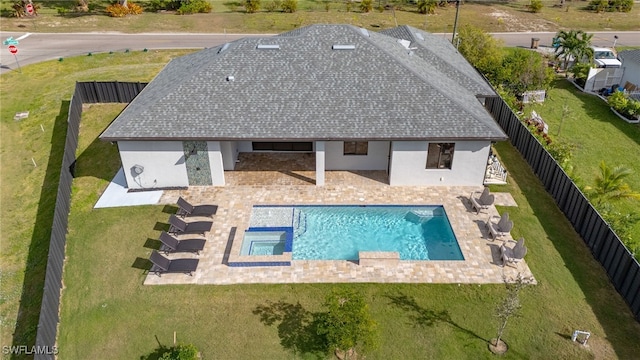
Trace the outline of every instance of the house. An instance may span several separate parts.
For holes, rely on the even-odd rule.
[[[621,78],[620,85],[629,92],[636,99],[640,100],[640,49],[636,49],[634,50],[627,50],[619,52],[619,57],[622,61],[622,66],[623,74]]]
[[[483,106],[482,99],[497,95],[483,78],[444,38],[405,26],[377,33],[349,25],[312,25],[275,36],[246,38],[177,58],[171,61],[116,118],[100,136],[101,140],[117,143],[128,187],[132,189],[178,187],[194,185],[225,186],[225,171],[234,171],[241,152],[290,152],[313,155],[315,159],[315,185],[325,185],[325,170],[371,170],[386,171],[389,185],[482,185],[492,142],[507,140],[506,135]]]

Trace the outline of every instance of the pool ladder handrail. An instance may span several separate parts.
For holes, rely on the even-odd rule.
[[[296,235],[295,237],[297,238],[306,232],[307,226],[306,219],[306,215],[304,215],[302,211],[298,210],[295,210],[298,212],[297,221],[297,226],[295,226],[295,230],[298,230],[294,232]]]

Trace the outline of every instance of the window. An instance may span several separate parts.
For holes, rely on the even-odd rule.
[[[346,155],[367,155],[368,153],[368,142],[348,142],[344,141],[343,154]]]
[[[301,151],[308,152],[313,151],[313,142],[252,142],[252,147],[254,151]]]
[[[428,152],[427,156],[426,169],[451,169],[454,150],[454,143],[430,143],[428,147]]]

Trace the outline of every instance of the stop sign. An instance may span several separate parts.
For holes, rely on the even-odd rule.
[[[12,54],[16,54],[18,52],[18,48],[14,45],[10,45],[8,48],[8,49]]]
[[[30,3],[26,5],[26,10],[28,13],[28,14],[32,15],[34,11],[33,5]]]

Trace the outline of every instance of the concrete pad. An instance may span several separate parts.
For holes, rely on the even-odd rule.
[[[128,192],[124,172],[122,168],[120,168],[116,175],[97,202],[93,208],[102,208],[126,206],[147,205],[157,204],[163,194],[163,190]]]

